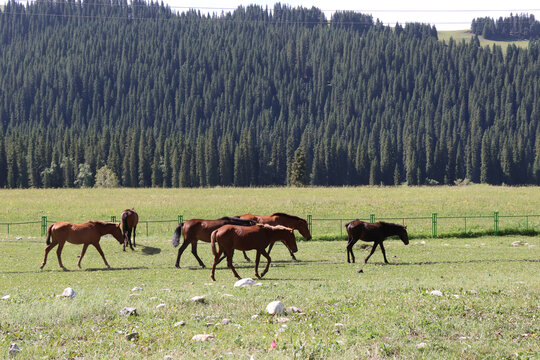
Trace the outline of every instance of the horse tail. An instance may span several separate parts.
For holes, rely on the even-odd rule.
[[[172,239],[172,243],[173,247],[177,247],[179,245],[180,241],[181,233],[184,223],[180,223],[177,227],[173,235]]]
[[[51,244],[51,240],[50,239],[52,235],[52,228],[54,224],[50,225],[47,231],[47,233],[46,244],[49,245]]]
[[[211,247],[213,255],[216,256],[218,253],[216,245],[217,230],[216,230],[212,232],[211,237]]]
[[[128,213],[123,211],[121,219],[123,231],[127,231],[128,229],[128,225],[127,221]]]

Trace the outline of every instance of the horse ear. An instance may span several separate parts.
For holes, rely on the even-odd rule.
[[[404,229],[407,229],[407,226],[404,226]]]

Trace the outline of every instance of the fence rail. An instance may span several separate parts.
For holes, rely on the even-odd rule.
[[[530,232],[540,231],[540,214],[512,215],[501,215],[496,211],[489,215],[475,215],[441,216],[437,213],[433,213],[429,216],[414,216],[410,217],[404,216],[380,217],[373,213],[363,218],[314,218],[312,214],[307,215],[308,227],[312,235],[321,236],[338,236],[343,237],[345,233],[344,228],[345,223],[357,219],[370,222],[381,221],[387,221],[399,223],[409,226],[409,233],[415,235],[426,235],[434,238],[448,234],[452,235],[463,234],[471,235],[475,232],[490,233],[500,235],[502,226],[504,231],[515,230]],[[43,215],[39,221],[32,221],[0,222],[0,233],[6,229],[8,236],[16,227],[19,235],[23,234],[18,230],[22,227],[26,230],[24,234],[40,234],[45,237],[49,225],[56,222]],[[139,220],[139,229],[143,228],[148,237],[151,229],[155,233],[173,233],[175,225],[183,221],[183,215],[179,214],[176,219]],[[111,222],[117,222],[117,217],[113,215],[109,218]],[[32,230],[27,230],[29,225],[32,225]],[[39,230],[34,227],[37,223]]]

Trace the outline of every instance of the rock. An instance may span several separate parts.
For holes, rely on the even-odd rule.
[[[17,355],[20,351],[20,349],[16,343],[11,343],[9,350],[9,355],[13,356]]]
[[[167,305],[163,303],[162,304],[158,304],[156,307],[156,309],[158,309],[163,308]]]
[[[473,289],[474,290],[469,290],[469,293],[473,295],[478,295],[479,294],[478,291],[477,291]]]
[[[155,295],[154,297],[152,297],[148,300],[156,300],[157,298]],[[138,295],[138,294],[137,293],[137,295]]]
[[[452,296],[457,299],[459,299],[460,296],[456,294],[453,294]]]
[[[208,334],[196,334],[198,335],[194,335],[192,338],[193,341],[203,342],[212,340],[213,338],[214,340],[214,335]]]
[[[231,323],[231,320],[226,318],[224,318],[221,323],[223,324],[221,325],[227,325]]]
[[[136,297],[141,295],[137,293],[133,293],[128,296],[130,297]]]
[[[10,295],[6,295],[2,297],[2,300],[6,300],[10,299],[11,296]]]
[[[437,290],[433,290],[429,293],[432,295],[441,297],[443,295],[441,291]]]
[[[258,318],[259,315],[257,314],[255,314],[251,316],[251,319],[255,319]]]
[[[340,323],[335,323],[334,326],[337,327],[344,327],[344,324]]]
[[[16,240],[20,241],[20,240],[24,239],[23,238],[19,236],[20,237],[16,237]]]
[[[185,326],[186,323],[184,321],[181,321],[177,322],[172,326],[176,327],[180,327]]]
[[[286,311],[289,313],[301,313],[302,311],[298,308],[294,306],[289,306],[291,307],[287,307]]]
[[[125,307],[120,311],[120,315],[125,316],[138,316],[136,308],[132,307]]]
[[[254,280],[251,278],[245,278],[240,280],[239,280],[235,282],[234,287],[238,287],[251,286],[256,284]]]
[[[67,289],[66,287],[61,295],[61,297],[71,297],[71,298],[75,297],[75,293],[73,289],[69,287]]]
[[[276,321],[278,323],[285,323],[290,321],[290,319],[286,317],[279,317],[281,318],[277,318]]]
[[[130,291],[141,291],[144,290],[140,287],[135,287]]]
[[[422,342],[418,344],[416,344],[416,348],[421,349],[425,348],[427,344],[423,342]]]
[[[229,297],[233,297],[233,295],[231,294],[224,294],[221,296]]]
[[[126,334],[126,339],[129,341],[138,341],[139,337],[139,333],[138,332],[135,332],[131,333],[127,335]]]
[[[175,358],[173,356],[167,355],[164,357],[164,360],[172,360]]]
[[[284,310],[283,305],[281,301],[274,301],[272,302],[271,302],[267,305],[266,310],[269,314],[274,315],[279,315],[284,313]]]
[[[205,298],[207,297],[203,296],[195,296],[190,299],[190,301],[198,303],[205,303]]]

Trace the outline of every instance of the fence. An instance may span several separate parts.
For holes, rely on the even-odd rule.
[[[379,217],[373,214],[359,220],[372,222],[384,220],[391,222],[400,223],[409,227],[409,234],[413,236],[437,237],[446,236],[472,235],[476,233],[499,235],[503,232],[536,233],[540,230],[540,215],[500,215],[498,211],[490,215],[439,216],[438,213],[433,213],[429,216],[405,217]],[[344,237],[346,233],[344,227],[346,222],[354,220],[356,218],[315,218],[309,213],[307,219],[309,229],[314,238],[336,236]],[[40,236],[46,235],[48,225],[56,222],[43,215],[40,221],[0,222],[0,233],[6,229],[8,236],[16,228],[18,236],[22,234]],[[183,221],[183,215],[179,214],[176,219],[158,220],[139,220],[138,234],[145,233],[147,237],[151,234],[172,234],[177,224]],[[117,222],[116,216],[112,216],[106,221]]]

